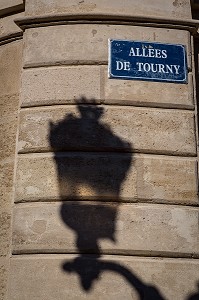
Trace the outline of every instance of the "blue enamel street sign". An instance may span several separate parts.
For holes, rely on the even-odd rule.
[[[116,40],[109,40],[109,78],[125,79],[148,80],[153,81],[157,81],[181,83],[187,83],[187,71],[186,56],[185,47],[181,45],[154,43],[138,41]]]

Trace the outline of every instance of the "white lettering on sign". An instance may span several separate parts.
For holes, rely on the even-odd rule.
[[[163,50],[151,48],[135,48],[131,47],[129,52],[129,56],[143,57],[147,57],[162,58],[167,58],[167,50]]]
[[[130,71],[130,62],[125,61],[125,62],[120,61],[116,61],[116,70],[123,70]]]
[[[142,71],[149,73],[147,72],[160,73],[164,73],[169,74],[167,73],[174,74],[179,74],[180,65],[157,64],[151,63],[147,63],[137,62],[136,64],[138,67],[138,71],[140,72],[144,72]],[[122,70],[129,71],[131,70],[131,66],[130,62],[126,61],[116,61],[116,70]]]
[[[164,73],[179,74],[180,65],[173,65],[161,64],[145,63],[137,62],[136,64],[138,67],[138,71],[143,71],[148,72],[152,71],[154,73]]]
[[[136,65],[138,69],[138,72],[147,72],[145,73],[151,72],[156,73],[175,74],[175,75],[179,74],[180,65],[171,65],[159,63],[155,64],[156,63],[149,63],[137,62]],[[154,48],[150,47],[147,47],[138,48],[131,47],[129,51],[129,56],[142,57],[157,58],[161,58],[166,59],[167,57],[167,50],[162,50]],[[116,70],[121,70],[130,71],[131,69],[131,63],[128,61],[116,61]]]

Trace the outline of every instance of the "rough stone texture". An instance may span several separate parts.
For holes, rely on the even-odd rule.
[[[88,14],[96,15],[100,14],[109,15],[135,16],[139,15],[148,16],[154,16],[163,17],[167,19],[172,18],[191,18],[191,9],[189,0],[167,0],[165,3],[161,0],[156,0],[152,1],[144,0],[141,2],[138,0],[123,0],[122,2],[119,0],[112,1],[108,0],[83,0],[85,1],[71,0],[66,1],[64,0],[55,1],[43,0],[26,0],[26,14],[35,16],[35,15],[58,14],[65,13],[69,15],[74,14],[74,15],[83,14],[90,15]]]
[[[1,161],[5,158],[12,157],[12,159],[15,152],[16,138],[18,121],[17,120],[17,114],[14,114],[13,117],[4,117],[0,118],[0,138],[1,142],[0,151],[0,161]]]
[[[61,198],[106,200],[119,199],[134,201],[137,199],[147,201],[174,203],[198,204],[197,195],[197,175],[195,159],[145,155],[134,155],[132,160],[131,154],[91,153],[66,153],[62,154],[56,154],[55,160],[51,154],[25,154],[19,156],[16,193],[16,201],[47,200],[56,200]]]
[[[14,21],[16,18],[20,18],[24,16],[24,13],[18,13],[20,14],[16,14],[9,16],[1,18],[0,19],[0,39],[7,37],[9,37],[13,35],[15,35],[21,32],[22,31],[14,22]]]
[[[0,279],[1,277],[0,284],[0,300],[3,300],[7,299],[6,296],[7,292],[8,278],[8,274],[9,262],[7,258],[0,258]]]
[[[50,146],[50,140],[54,139],[53,143],[56,150],[70,150],[121,151],[157,153],[180,155],[196,155],[196,150],[194,116],[192,112],[177,110],[155,109],[131,107],[105,106],[94,106],[88,105],[82,106],[77,104],[77,106],[64,106],[45,108],[26,109],[21,111],[19,142],[19,151],[24,152],[34,151],[36,152],[53,150]],[[101,112],[101,118],[96,114]]]
[[[17,126],[18,128],[17,120],[19,101],[20,72],[21,70],[22,42],[17,41],[1,46],[0,49],[0,110],[0,169],[0,230],[0,277],[0,299],[3,300],[7,299],[6,293],[7,289],[7,279],[9,272],[9,261],[11,238],[11,216],[13,197],[13,181],[14,177],[15,155],[16,144]]]
[[[23,0],[1,0],[0,6],[0,10],[11,7],[21,4],[23,4]]]
[[[11,203],[13,195],[13,187],[14,163],[16,142],[17,126],[17,115],[19,103],[19,98],[17,94],[19,87],[20,66],[21,50],[21,42],[15,42],[0,47],[0,53],[1,60],[0,71],[0,138],[1,142],[0,151],[0,164],[1,168],[0,183],[0,190],[1,200],[0,209],[1,213],[0,218],[2,232],[0,246],[0,255],[4,256],[9,252],[10,236]]]
[[[24,38],[25,43],[24,60],[24,66],[26,67],[50,65],[92,63],[108,63],[108,39],[122,39],[147,41],[176,44],[182,44],[186,46],[188,58],[188,65],[191,70],[191,58],[190,35],[189,31],[170,29],[136,26],[92,24],[75,24],[71,25],[67,25],[43,27],[27,29]],[[120,1],[121,5],[124,6],[123,2]],[[37,2],[34,0],[34,4]]]
[[[11,232],[10,228],[11,226],[11,214],[10,210],[7,209],[7,212],[6,209],[1,209],[0,216],[1,235],[0,238],[1,247],[0,252],[0,258],[2,255],[2,257],[7,255],[10,248]]]
[[[47,203],[27,205],[17,205],[14,210],[13,231],[13,249],[14,253],[25,253],[29,252],[33,253],[50,252],[73,253],[81,251],[87,252],[91,251],[95,253],[97,247],[95,242],[99,243],[100,251],[104,253],[133,255],[134,254],[150,256],[159,255],[174,255],[178,256],[187,255],[195,255],[199,256],[199,247],[198,210],[194,208],[177,207],[161,205],[131,204],[120,205],[112,204],[85,202],[80,203],[67,201],[62,204]]]
[[[11,213],[13,198],[13,187],[14,171],[15,159],[16,139],[18,123],[17,122],[17,114],[16,110],[18,105],[16,104],[19,100],[15,94],[11,96],[6,96],[0,97],[0,107],[2,107],[0,114],[0,171],[0,210],[0,256],[7,256],[10,250],[11,236]],[[10,102],[6,108],[7,101],[11,101]]]
[[[22,45],[21,41],[17,41],[9,44],[3,45],[1,46],[0,51],[0,62],[1,60],[0,69],[0,93],[1,97],[4,95],[10,95],[14,94],[19,93],[20,83],[21,64],[22,50]]]
[[[24,70],[22,78],[22,106],[26,107],[57,104],[71,104],[76,102],[75,100],[84,97],[91,102],[113,104],[128,105],[145,105],[162,107],[193,108],[193,98],[192,75],[189,75],[189,84],[182,84],[164,83],[137,81],[128,81],[112,79],[108,79],[108,75],[103,67],[93,66],[74,66],[72,67],[56,67],[33,69]]]
[[[0,176],[0,197],[1,201],[0,208],[0,226],[1,230],[0,239],[0,256],[6,256],[8,253],[10,248],[11,234],[11,228],[10,230],[11,222],[11,205],[13,198],[13,187],[14,165],[14,159],[12,158],[6,158],[8,159],[0,160],[0,167],[1,171]]]
[[[26,256],[13,258],[11,263],[10,300],[27,300],[40,299],[44,300],[65,299],[75,300],[84,299],[100,300],[102,299],[119,300],[123,299],[130,300],[138,300],[145,295],[145,299],[178,300],[192,300],[191,296],[198,293],[197,287],[197,283],[199,276],[199,261],[191,259],[183,260],[185,259],[151,259],[132,257],[120,257],[106,256],[96,262],[96,258],[85,258],[80,261],[85,270],[82,274],[83,280],[86,276],[86,272],[90,273],[92,267],[96,276],[92,285],[89,290],[83,289],[79,276],[75,270],[72,272],[64,272],[63,267],[71,264],[75,258],[73,255],[57,255],[34,257],[36,256]],[[86,282],[90,279],[87,277]]]
[[[23,72],[22,83],[22,106],[31,106],[48,104],[69,103],[74,103],[74,100],[79,97],[94,98],[99,101],[100,97],[100,71],[99,67],[94,66],[90,67],[79,66],[77,67],[58,67],[36,69],[30,70],[26,70]]]
[[[13,118],[13,120],[14,120],[17,113],[18,113],[19,101],[19,95],[17,94],[12,94],[11,92],[11,94],[0,96],[0,120],[4,121],[3,120],[3,118],[6,122],[6,118]],[[3,92],[2,89],[1,91]]]
[[[194,108],[193,97],[193,85],[192,74],[189,74],[188,79],[188,84],[181,84],[177,85],[174,83],[166,83],[143,81],[120,80],[114,79],[108,79],[107,73],[109,72],[105,68],[104,77],[104,93],[103,97],[105,100],[105,104],[134,105],[140,105],[160,107],[167,107],[186,108],[190,109]]]

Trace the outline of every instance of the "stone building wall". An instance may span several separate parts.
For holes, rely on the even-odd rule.
[[[0,1],[0,85],[0,169],[1,167],[0,176],[0,299],[8,299],[7,297],[9,270],[11,251],[11,236],[12,208],[14,200],[14,177],[16,162],[16,143],[18,128],[19,97],[20,83],[20,77],[22,66],[22,31],[14,22],[14,18],[23,16],[23,1]]]
[[[2,34],[0,50],[2,61],[1,81],[2,125],[3,143],[1,161],[4,173],[2,183],[3,199],[1,203],[3,236],[2,255],[0,259],[3,282],[1,298],[11,300],[40,299],[44,300],[65,299],[173,299],[192,300],[197,291],[197,284],[199,280],[198,199],[197,148],[197,116],[193,38],[197,33],[197,21],[192,20],[190,0],[118,1],[100,0],[71,1],[27,0],[23,3],[11,1],[13,9],[2,1],[0,8],[4,13],[1,22]],[[108,39],[124,39],[186,45],[189,83],[184,84],[108,79]]]

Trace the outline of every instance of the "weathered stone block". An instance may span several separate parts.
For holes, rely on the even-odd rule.
[[[75,0],[67,0],[69,1],[62,0],[56,1],[42,0],[26,0],[26,14],[31,16],[40,15],[57,14],[80,15],[84,14],[89,15],[96,15],[103,14],[104,16],[109,15],[135,16],[139,15],[146,16],[156,16],[163,17],[167,19],[174,18],[191,18],[191,11],[190,2],[187,0],[181,0],[177,1],[169,0],[166,3],[161,0],[152,1],[142,0],[141,4],[139,0],[123,0],[123,3],[119,0],[112,1],[108,0],[86,0],[82,2]]]
[[[0,138],[1,142],[0,149],[0,206],[0,256],[5,256],[9,253],[11,240],[11,215],[13,196],[13,187],[14,169],[15,149],[17,125],[16,119],[12,117],[5,117],[0,118]]]
[[[131,107],[95,106],[87,105],[83,106],[77,103],[76,107],[74,106],[65,106],[43,109],[39,108],[21,111],[19,142],[19,152],[40,151],[48,151],[53,149],[55,151],[71,150],[120,151],[157,153],[179,155],[196,155],[196,150],[194,118],[194,113],[180,110],[150,109]]]
[[[17,107],[16,95],[11,97],[7,96],[0,97],[0,105],[2,108],[0,115],[3,114],[0,118],[0,141],[1,139],[0,148],[0,210],[0,248],[0,256],[5,256],[9,253],[11,240],[11,215],[13,196],[13,189],[15,158],[16,145],[17,125],[18,127],[17,119],[17,115],[16,111],[18,107]],[[6,100],[4,99],[12,101],[13,105],[9,112],[9,104],[6,108],[6,103],[2,100]]]
[[[60,67],[46,68],[27,70],[23,71],[22,84],[22,106],[31,106],[49,104],[49,105],[61,103],[74,103],[74,100],[79,97],[94,98],[96,99],[96,101],[100,99],[100,68],[95,66],[91,67],[77,67]]]
[[[150,27],[136,26],[93,24],[75,24],[71,25],[67,25],[43,27],[27,29],[24,38],[25,43],[24,60],[24,66],[26,67],[52,65],[69,64],[90,64],[99,63],[107,64],[108,60],[108,39],[134,40],[166,43],[181,44],[185,45],[188,57],[188,65],[191,70],[191,60],[190,33],[184,30],[180,30]]]
[[[197,176],[195,172],[197,172],[197,165],[195,161],[184,158],[184,159],[169,158],[165,157],[159,158],[157,155],[156,158],[144,156],[141,164],[143,165],[143,173],[140,173],[139,179],[141,183],[138,187],[138,194],[141,199],[145,199],[148,197],[152,199],[161,199],[159,198],[168,199],[172,203],[184,202],[188,203],[194,203],[198,205],[198,199],[197,195],[198,191],[197,184]],[[190,202],[188,199],[192,199]]]
[[[181,84],[157,82],[142,81],[126,80],[108,79],[107,74],[107,69],[105,69],[104,78],[104,95],[105,103],[109,104],[132,105],[139,105],[161,107],[170,107],[194,109],[193,96],[193,85],[192,74],[189,74],[188,79],[188,84]]]
[[[189,69],[191,69],[191,60],[190,33],[182,30],[166,29],[147,27],[143,32],[143,27],[133,26],[85,24],[77,25],[68,25],[44,27],[28,29],[25,34],[25,41],[24,64],[25,67],[73,64],[107,64],[108,60],[108,38],[153,41],[168,43],[176,43],[185,45],[187,50],[188,64]],[[162,83],[138,81],[128,81],[108,79],[107,71],[101,73],[101,101],[105,100],[109,103],[133,104],[159,106],[193,108],[193,100],[192,75],[189,76],[189,84]],[[61,93],[65,94],[65,103],[68,102],[68,96],[71,103],[75,93],[79,92],[79,97],[88,94],[85,90],[84,86],[88,86],[90,80],[92,88],[93,81],[90,77],[93,73],[94,68],[82,67],[87,74],[82,73],[83,78],[79,80],[80,69],[76,69],[78,74],[74,75],[68,75],[65,81],[74,81],[68,85],[70,86],[74,85],[70,96],[65,90],[63,80],[59,77],[55,79],[57,71],[43,70],[36,70],[24,74],[24,98],[33,98],[38,97],[36,105],[38,105],[41,97],[47,98],[44,93],[52,95],[54,103],[64,103],[64,100],[60,100]],[[28,82],[33,82],[34,89],[26,90],[30,88]],[[41,85],[45,79],[47,88]],[[25,106],[30,105],[31,99],[22,102],[30,102]],[[34,86],[37,78],[38,82],[38,87]],[[52,79],[48,74],[52,72]],[[92,94],[92,97],[99,98]],[[56,82],[60,79],[60,84]],[[100,76],[95,74],[93,77]],[[49,91],[54,88],[53,92]],[[44,75],[44,79],[40,78]],[[62,68],[60,72],[63,73]]]
[[[9,259],[7,258],[0,258],[0,279],[1,277],[0,284],[0,300],[4,300],[8,299],[7,296],[8,283],[9,269]]]
[[[11,239],[11,203],[7,204],[7,210],[3,210],[1,206],[0,209],[1,209],[0,214],[0,226],[1,230],[0,239],[0,257],[2,256],[6,256],[8,253],[10,249]]]
[[[0,94],[1,96],[6,95],[10,95],[19,93],[20,83],[21,66],[22,52],[22,42],[20,41],[16,41],[11,43],[7,44],[1,46],[0,51],[0,62],[1,60],[0,69]]]
[[[22,50],[22,45],[21,41],[17,41],[1,46],[0,49],[0,111],[0,174],[0,258],[0,299],[4,300],[8,299],[6,294],[7,292],[7,282],[9,274],[9,262],[11,239],[11,220],[13,197],[13,189],[16,142],[16,138],[18,127],[17,118],[19,103],[19,96],[18,98],[20,83],[21,62]],[[15,0],[11,2],[14,4]],[[0,9],[2,4],[1,0]]]
[[[0,18],[0,39],[3,38],[8,37],[12,37],[10,36],[15,35],[23,31],[14,23],[14,20],[21,17],[25,14],[23,13],[13,15],[4,17],[5,18]],[[1,10],[0,13],[1,15]]]
[[[168,255],[181,256],[186,255],[190,256],[199,255],[199,249],[198,208],[174,207],[165,205],[133,204],[112,204],[71,201],[67,201],[62,203],[48,203],[24,205],[16,205],[14,210],[13,231],[13,249],[14,253],[37,253],[46,252],[77,253],[81,252],[106,253],[119,254],[155,256],[156,255],[163,256]]]
[[[132,157],[130,153],[117,154],[105,153],[65,153],[61,154],[56,154],[54,158],[52,154],[28,154],[20,155],[18,165],[16,195],[16,202],[21,201],[55,200],[68,198],[73,199],[115,200],[132,201],[147,201],[173,203],[198,204],[197,195],[197,184],[196,180],[197,176],[196,163],[195,159],[145,155],[135,155]]]
[[[78,300],[76,299],[101,300],[109,299],[112,300],[119,300],[123,299],[130,300],[137,300],[145,297],[146,299],[191,300],[191,296],[198,294],[197,283],[199,276],[199,261],[191,259],[163,259],[128,257],[106,256],[102,259],[97,259],[94,257],[80,258],[70,255],[54,255],[36,257],[30,255],[21,257],[19,256],[12,258],[11,263],[10,294],[9,299],[14,300],[39,299],[46,300],[63,299]]]
[[[15,154],[16,145],[17,125],[18,125],[17,118],[17,114],[13,114],[13,116],[5,117],[0,118],[0,138],[1,142],[0,151],[0,160],[3,160],[4,158],[13,157]]]
[[[18,115],[19,101],[19,95],[17,94],[9,94],[11,95],[6,95],[0,96],[0,122],[3,123],[3,118],[9,118],[11,121],[11,117],[12,117],[14,122],[16,115]]]
[[[74,104],[76,99],[83,97],[88,98],[90,102],[101,103],[99,102],[110,104],[152,106],[159,107],[184,108],[193,109],[193,89],[192,74],[189,75],[189,85],[183,84],[164,83],[137,81],[138,82],[112,79],[108,79],[106,71],[103,75],[103,70],[100,77],[100,68],[92,66],[93,67],[76,67],[39,69],[25,70],[23,74],[22,93],[22,106],[26,107],[29,106],[60,104]],[[100,87],[100,81],[103,82]]]

